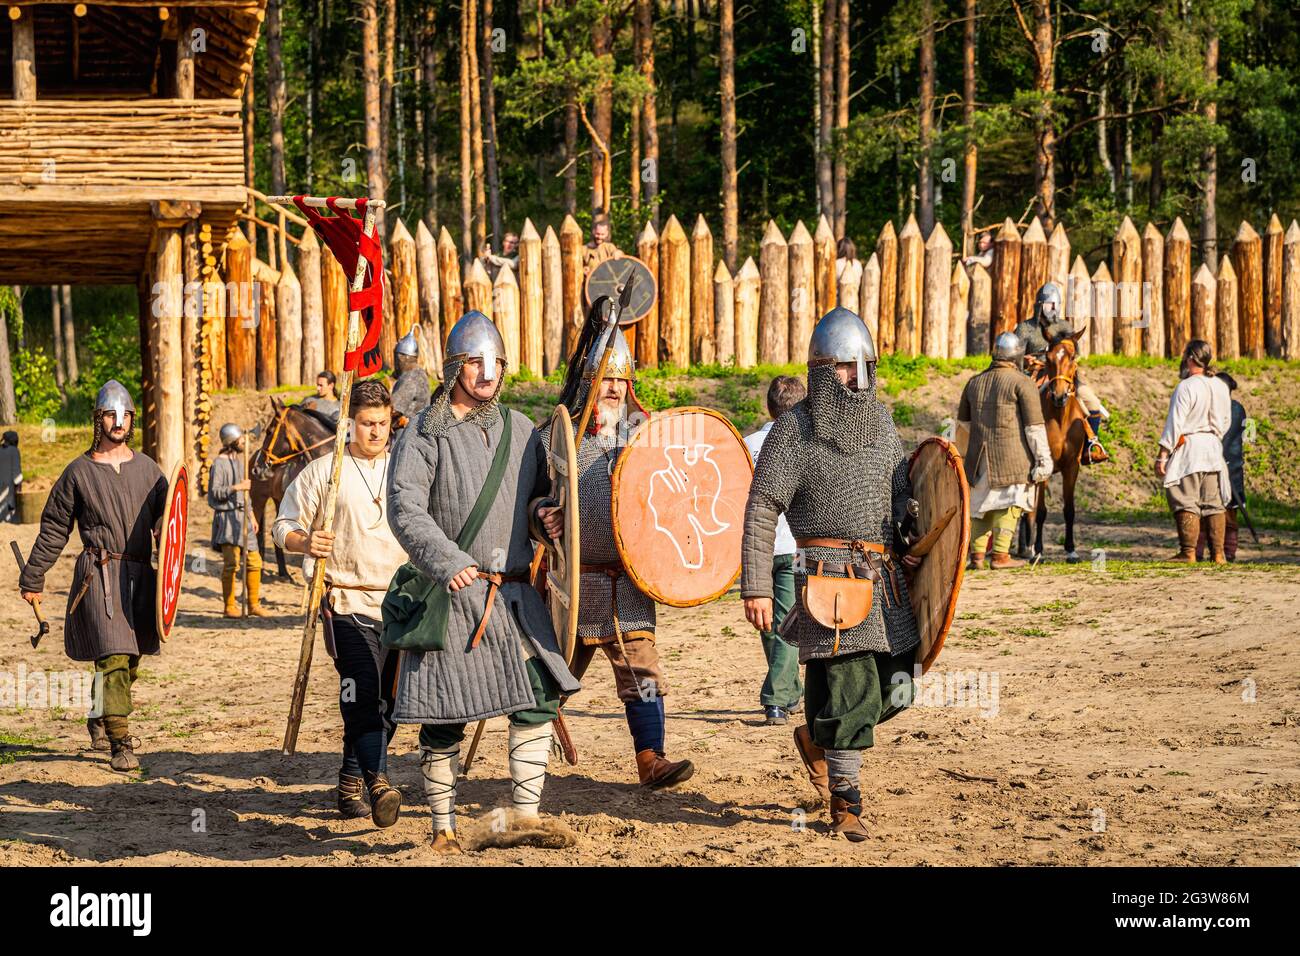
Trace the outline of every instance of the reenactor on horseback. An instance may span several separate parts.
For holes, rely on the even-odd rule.
[[[431,391],[427,374],[421,366],[419,356],[419,344],[413,328],[397,341],[394,351],[394,370],[397,374],[391,393],[394,418],[394,429],[403,427],[412,420],[429,404]]]
[[[970,488],[970,570],[984,568],[987,538],[994,534],[989,566],[995,569],[1022,567],[1026,562],[1010,557],[1011,541],[1021,515],[1035,505],[1034,485],[1051,477],[1054,466],[1037,388],[1017,369],[1025,354],[1025,343],[1014,332],[1004,332],[995,339],[990,367],[969,380],[962,393],[957,417],[959,426],[968,430],[969,438],[964,454],[964,468]]]
[[[1024,371],[1041,384],[1048,350],[1063,338],[1073,335],[1075,331],[1071,323],[1063,318],[1061,290],[1055,283],[1049,281],[1042,286],[1037,294],[1032,318],[1024,320],[1017,325],[1015,333],[1024,344],[1025,354]],[[1078,368],[1074,379],[1075,393],[1085,412],[1087,439],[1081,460],[1084,465],[1104,462],[1110,457],[1096,436],[1103,420],[1109,419],[1109,414],[1094,391],[1085,381],[1083,369]]]

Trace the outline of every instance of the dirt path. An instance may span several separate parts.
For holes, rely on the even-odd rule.
[[[1083,526],[1080,550],[1105,549],[1105,562],[968,576],[956,628],[936,668],[950,685],[925,687],[923,704],[882,727],[863,776],[872,841],[856,847],[828,835],[821,813],[800,808],[809,793],[786,729],[761,726],[757,704],[763,657],[735,594],[702,610],[661,612],[661,640],[667,666],[670,752],[696,761],[696,776],[676,792],[648,795],[636,786],[630,743],[609,670],[596,665],[568,711],[582,761],[573,768],[554,760],[543,808],[569,822],[579,838],[570,851],[500,850],[471,853],[453,865],[492,863],[640,864],[1055,863],[1295,864],[1300,855],[1300,540],[1268,532],[1266,549],[1245,552],[1268,563],[1186,569],[1151,563],[1170,546],[1166,527]],[[298,755],[285,759],[278,750],[297,651],[297,588],[273,582],[267,591],[278,618],[247,625],[220,618],[218,567],[208,551],[206,568],[190,568],[178,632],[161,656],[144,661],[132,727],[143,740],[143,773],[128,778],[109,771],[106,756],[85,751],[84,719],[71,709],[4,706],[0,720],[0,863],[335,864],[430,863],[428,810],[422,803],[415,729],[404,726],[393,743],[390,767],[408,807],[396,828],[377,832],[368,820],[343,822],[330,809],[338,759],[337,677],[318,650]],[[0,581],[0,679],[25,671],[77,669],[61,653],[62,621],[38,652],[27,646],[33,620],[6,574]],[[508,799],[504,720],[495,720],[461,797],[462,827],[470,828]],[[48,609],[63,608],[73,561],[65,556],[50,576]],[[206,512],[196,508],[191,540],[206,541]],[[22,525],[15,534],[26,552],[36,528]]]

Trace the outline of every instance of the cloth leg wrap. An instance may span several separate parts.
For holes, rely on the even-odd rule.
[[[663,755],[665,738],[665,716],[663,699],[658,696],[651,700],[639,700],[625,703],[626,719],[633,739],[635,752],[639,753],[648,749]]]
[[[997,554],[1005,554],[1009,553],[1011,542],[1022,512],[1019,507],[1013,506],[1002,513],[995,523],[995,535],[992,553]]]
[[[433,831],[455,830],[455,808],[459,767],[460,747],[459,743],[453,746],[439,749],[422,748],[421,765],[424,793],[431,809]]]
[[[825,749],[825,756],[830,784],[832,791],[857,789],[862,762],[862,751],[852,750]]]
[[[509,766],[512,783],[512,801],[515,811],[520,815],[534,817],[538,815],[550,754],[552,737],[552,725],[550,721],[540,725],[522,726],[511,724],[509,728],[508,744],[509,748]]]

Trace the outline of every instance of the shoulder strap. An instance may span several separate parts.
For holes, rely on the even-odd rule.
[[[503,434],[483,486],[478,495],[473,508],[456,540],[457,546],[463,551],[472,545],[496,499],[511,451],[513,430],[510,410],[504,406],[500,406],[503,425]]]

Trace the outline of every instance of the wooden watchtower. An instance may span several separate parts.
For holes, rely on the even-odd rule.
[[[0,284],[136,284],[140,291],[140,328],[145,391],[141,418],[150,450],[167,473],[178,460],[197,464],[206,442],[206,393],[211,384],[200,327],[202,310],[184,303],[207,298],[209,309],[222,297],[203,294],[216,288],[223,247],[247,201],[241,104],[267,0],[120,0],[76,3],[12,0],[0,4]]]

